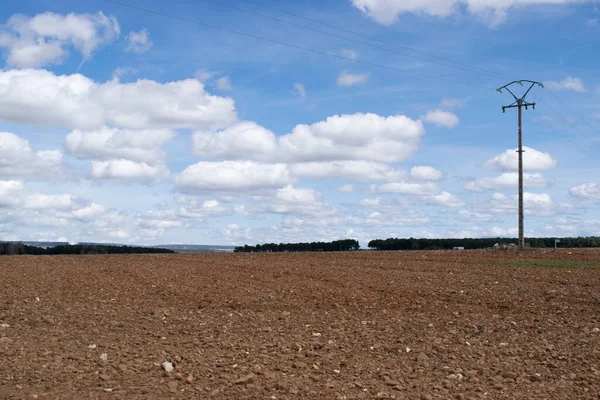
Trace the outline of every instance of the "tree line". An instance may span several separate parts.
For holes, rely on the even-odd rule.
[[[358,250],[360,246],[358,240],[348,239],[329,242],[295,243],[281,244],[272,243],[253,246],[246,245],[234,248],[234,252],[238,253],[243,252],[324,252],[347,251],[353,251]]]
[[[138,254],[175,253],[174,251],[166,249],[128,246],[100,245],[63,245],[45,248],[27,245],[19,242],[4,242],[0,244],[0,255],[69,255],[92,254]]]
[[[383,240],[371,240],[368,245],[369,248],[375,250],[446,250],[461,246],[465,249],[481,249],[494,247],[496,244],[501,245],[508,245],[512,244],[517,245],[518,240],[510,238],[475,238],[453,239],[421,239],[411,238],[405,239],[390,238]],[[571,248],[587,248],[600,247],[600,237],[577,237],[553,238],[525,238],[526,246],[534,248],[551,248],[555,247],[555,240],[559,239],[558,247]]]

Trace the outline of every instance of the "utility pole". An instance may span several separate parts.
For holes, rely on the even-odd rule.
[[[513,97],[515,101],[511,104],[507,106],[502,106],[503,114],[507,108],[518,108],[518,193],[518,210],[519,228],[519,247],[522,251],[525,245],[524,232],[523,188],[523,158],[522,137],[522,110],[523,106],[527,110],[530,105],[535,110],[535,102],[531,103],[526,101],[526,97],[533,87],[536,85],[543,88],[543,84],[539,82],[524,80],[520,80],[512,82],[497,89],[498,93],[502,93],[502,89],[508,91]],[[510,90],[510,86],[518,84],[522,87],[524,83],[529,85],[529,87],[522,96],[518,97]]]

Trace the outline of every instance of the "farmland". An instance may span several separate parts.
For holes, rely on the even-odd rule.
[[[600,251],[591,249],[563,249],[526,253],[490,251],[366,252],[256,254],[186,254],[55,256],[15,256],[0,259],[0,399],[63,398],[137,399],[198,398],[231,399],[443,399],[597,399],[600,388]],[[164,371],[163,362],[173,363],[174,371]]]

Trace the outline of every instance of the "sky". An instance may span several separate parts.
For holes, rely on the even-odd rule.
[[[537,106],[523,111],[525,235],[539,237],[600,235],[600,79],[596,71],[600,60],[600,0],[350,0],[277,2],[273,0],[118,0],[113,1],[32,0],[6,3],[0,11],[0,240],[28,240],[138,244],[246,244],[357,239],[365,248],[370,240],[392,237],[517,237],[517,110],[501,108],[514,100],[509,93],[494,90],[514,80],[541,81],[526,97]],[[511,88],[518,96],[529,87],[515,84]]]

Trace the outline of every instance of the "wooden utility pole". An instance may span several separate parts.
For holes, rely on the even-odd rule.
[[[497,89],[498,92],[502,93],[502,90],[507,90],[513,97],[515,101],[511,104],[507,106],[502,106],[503,114],[507,108],[518,108],[518,192],[518,199],[519,239],[518,247],[522,250],[525,246],[524,231],[524,216],[523,193],[523,157],[522,134],[522,110],[523,106],[527,110],[530,105],[535,110],[535,102],[531,103],[526,101],[526,97],[533,87],[537,85],[543,88],[543,85],[539,82],[524,80],[517,81],[514,81]],[[530,86],[522,96],[518,97],[510,90],[510,86],[517,84],[523,86],[523,83],[529,84]]]

